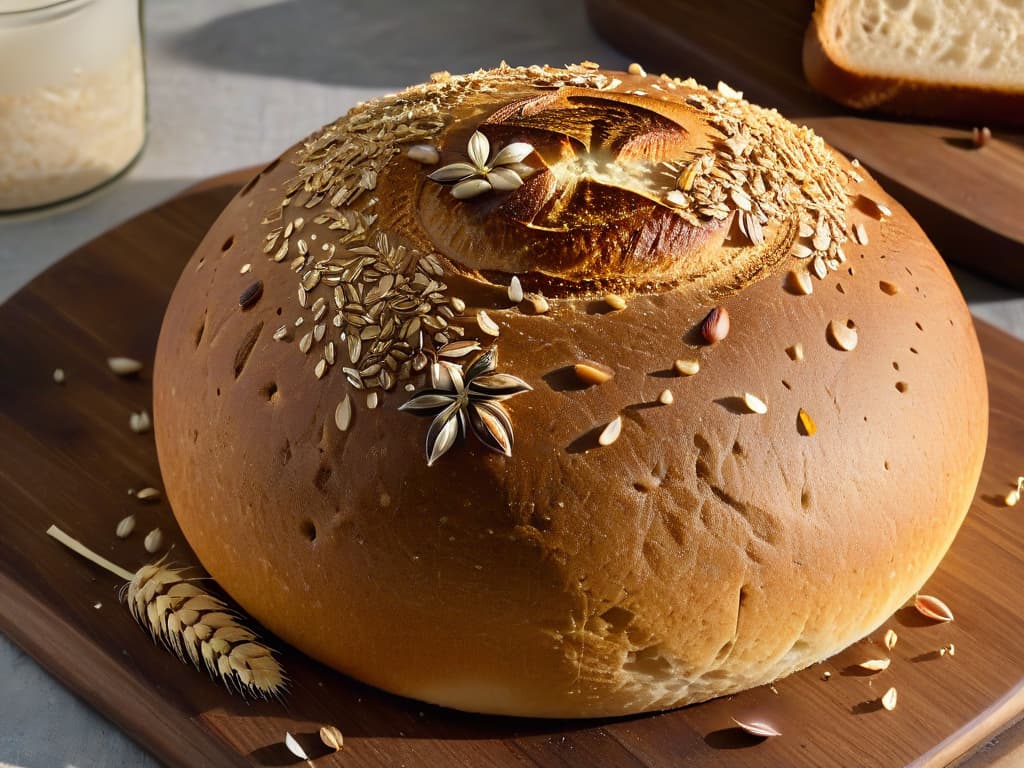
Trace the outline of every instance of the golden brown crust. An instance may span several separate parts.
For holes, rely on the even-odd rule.
[[[897,114],[965,121],[975,125],[992,124],[1024,125],[1024,91],[1016,91],[926,82],[920,80],[873,75],[848,68],[837,56],[830,54],[831,47],[823,35],[824,9],[819,3],[805,33],[802,56],[805,76],[813,88],[843,105],[860,110],[875,110]]]
[[[156,436],[166,490],[183,531],[207,570],[246,610],[285,640],[329,665],[387,690],[466,710],[551,717],[617,715],[690,703],[765,683],[826,657],[873,630],[921,586],[948,547],[966,511],[980,471],[987,427],[987,395],[981,359],[969,314],[945,266],[916,224],[872,179],[849,183],[848,224],[863,224],[868,244],[846,243],[843,262],[803,296],[788,288],[787,272],[809,261],[776,254],[737,281],[700,279],[649,289],[632,282],[621,311],[568,279],[542,314],[511,303],[507,284],[446,263],[438,276],[469,337],[499,348],[498,372],[519,377],[533,388],[504,402],[516,434],[511,458],[489,450],[470,434],[428,468],[423,445],[429,422],[397,409],[411,397],[403,385],[353,390],[336,363],[317,379],[318,347],[305,356],[296,348],[311,319],[295,329],[297,274],[263,253],[270,224],[260,224],[264,211],[274,210],[309,149],[295,147],[227,207],[186,267],[167,312],[157,354],[154,401]],[[378,225],[400,234],[412,249],[445,251],[422,226],[425,169],[397,154],[376,186]],[[711,346],[702,342],[698,325],[716,304],[732,318],[728,337]],[[609,367],[615,376],[595,386],[581,382],[571,367],[585,359]],[[838,350],[827,330],[833,320],[855,324],[858,342],[853,351]],[[314,222],[325,201],[303,210],[308,247],[338,233]],[[243,312],[238,297],[256,279],[264,283],[262,299]],[[598,435],[617,416],[624,424],[616,442],[599,446]],[[680,377],[672,368],[676,358],[700,359],[700,373]],[[501,330],[495,342],[473,320],[481,308]],[[431,219],[450,221],[467,212],[446,201]],[[742,402],[747,391],[767,403],[767,414],[751,413]],[[347,396],[353,414],[340,430],[336,411]],[[485,218],[474,241],[482,247],[495,225]],[[811,437],[798,423],[803,408],[818,428]],[[428,386],[427,370],[409,374],[414,390]],[[795,362],[785,350],[799,342],[804,360]],[[867,174],[834,156],[844,174]],[[674,393],[673,405],[657,404],[665,387]],[[283,322],[289,330],[285,341],[271,338]],[[873,201],[893,210],[883,222]]]

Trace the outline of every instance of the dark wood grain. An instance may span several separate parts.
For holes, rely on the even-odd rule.
[[[978,324],[990,376],[992,425],[988,456],[977,498],[965,525],[928,589],[950,602],[958,618],[952,625],[929,625],[907,610],[887,622],[901,635],[892,668],[871,678],[852,673],[850,666],[878,652],[882,632],[822,664],[766,688],[665,714],[606,721],[535,721],[468,715],[400,699],[363,686],[284,648],[283,661],[294,683],[283,702],[243,702],[152,644],[116,600],[117,580],[65,550],[43,533],[53,522],[128,569],[147,561],[140,539],[154,525],[163,528],[180,563],[194,561],[165,504],[142,506],[125,491],[160,482],[152,437],[128,430],[129,413],[149,405],[151,361],[162,313],[179,272],[204,231],[245,178],[245,173],[210,183],[124,224],[68,256],[0,307],[0,446],[0,628],[62,681],[170,766],[296,765],[281,741],[286,730],[298,735],[312,755],[324,755],[315,734],[321,724],[336,723],[346,735],[344,755],[317,759],[317,766],[681,766],[710,764],[730,766],[940,765],[959,758],[1021,715],[1024,702],[1024,514],[1000,505],[1009,480],[1024,469],[1024,344],[982,323]],[[780,727],[784,736],[762,743],[733,728],[733,717],[761,717]],[[118,353],[147,363],[140,377],[119,380],[106,368],[105,357]],[[114,537],[115,524],[130,510],[140,519],[136,534],[123,542]],[[887,713],[871,703],[891,684],[900,690],[899,708]],[[956,658],[939,658],[932,652],[950,641],[957,645]],[[58,387],[50,377],[55,366],[66,369],[67,383]]]
[[[973,148],[970,125],[924,123],[849,110],[812,91],[804,79],[801,61],[802,40],[813,8],[813,0],[735,0],[725,3],[696,0],[586,0],[590,21],[604,37],[653,71],[692,77],[711,86],[723,79],[754,102],[778,108],[784,115],[811,127],[833,145],[868,166],[888,190],[908,208],[947,259],[1018,289],[1024,289],[1024,216],[1019,215],[1024,199],[1024,134],[1018,129],[992,125],[994,140],[982,150]]]

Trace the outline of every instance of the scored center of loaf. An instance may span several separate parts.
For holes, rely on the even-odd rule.
[[[738,183],[748,180],[723,143],[730,136],[710,124],[706,110],[685,101],[567,86],[514,99],[504,106],[486,105],[451,125],[439,143],[442,164],[464,160],[467,144],[474,131],[482,132],[494,148],[525,141],[536,150],[524,162],[534,170],[519,188],[507,193],[459,201],[443,185],[420,183],[417,201],[419,221],[435,249],[463,270],[505,285],[510,274],[531,275],[551,293],[565,295],[585,293],[610,286],[622,290],[649,290],[699,282],[736,289],[790,252],[801,215],[794,207],[764,224],[762,242],[754,243],[739,231],[733,213],[699,218],[687,215],[671,202],[682,194],[680,170],[704,157],[714,158],[710,170]],[[726,189],[718,187],[706,202],[734,208]]]

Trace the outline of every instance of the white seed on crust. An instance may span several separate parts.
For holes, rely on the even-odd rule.
[[[837,347],[845,351],[851,351],[857,346],[858,340],[858,335],[856,329],[851,327],[847,324],[833,320],[829,323],[828,330],[828,334]]]
[[[745,392],[742,398],[745,405],[752,413],[761,414],[767,414],[768,408],[764,401],[749,392]]]
[[[618,439],[621,434],[622,426],[622,417],[618,416],[607,424],[601,432],[598,438],[598,444],[602,446],[608,446],[612,444]]]

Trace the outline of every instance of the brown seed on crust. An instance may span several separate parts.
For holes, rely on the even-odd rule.
[[[726,338],[730,329],[730,320],[728,312],[724,307],[718,306],[711,310],[702,323],[701,328],[701,332],[704,339],[710,344],[714,344]]]
[[[257,303],[261,297],[263,292],[263,282],[258,280],[246,288],[239,297],[239,305],[243,311],[249,309]]]
[[[601,384],[613,378],[614,372],[610,367],[588,360],[575,364],[573,368],[576,375],[583,383],[590,385],[596,385]]]

